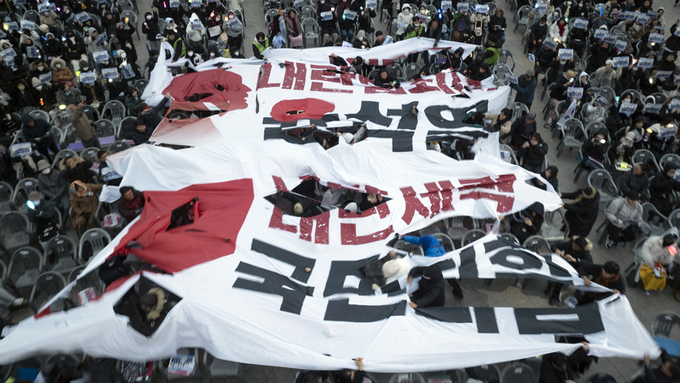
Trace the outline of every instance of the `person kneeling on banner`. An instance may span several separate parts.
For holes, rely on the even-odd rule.
[[[624,294],[626,286],[624,280],[620,275],[620,266],[616,263],[612,261],[608,261],[604,265],[600,265],[587,262],[580,262],[578,270],[579,275],[583,280],[585,286],[590,286],[594,282],[604,287],[611,289],[615,293]],[[578,301],[578,305],[586,304],[609,296],[613,293],[604,292],[586,292]]]
[[[415,277],[421,277],[416,291],[411,294],[409,304],[412,308],[441,307],[445,306],[445,293],[443,276],[439,265],[435,264],[428,267],[416,267],[411,270],[408,277],[408,282],[410,285]]]
[[[385,68],[382,68],[378,77],[375,79],[374,84],[379,87],[386,88],[400,88],[400,82],[394,77],[389,74]]]
[[[665,287],[667,282],[668,269],[672,270],[674,258],[677,252],[678,229],[673,227],[661,236],[651,236],[644,242],[640,250],[640,256],[643,263],[639,271],[640,277],[645,293],[649,295],[648,291],[658,289],[662,291]]]
[[[397,233],[394,238],[400,239],[406,242],[422,246],[425,257],[440,257],[446,253],[444,247],[437,238],[431,235],[423,235],[419,237],[415,236],[402,236]],[[461,286],[455,278],[451,278],[447,280],[452,288],[452,292],[459,300],[464,298]]]
[[[590,252],[593,247],[592,241],[584,237],[575,236],[571,239],[554,245],[550,248],[554,253],[560,256],[568,262],[575,270],[580,266],[581,261],[592,263],[593,261]],[[559,301],[560,293],[564,285],[560,283],[548,281],[544,294],[546,295],[550,294],[549,303],[552,306],[555,302]]]

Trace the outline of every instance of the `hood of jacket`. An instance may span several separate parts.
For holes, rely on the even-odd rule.
[[[544,207],[541,203],[537,202],[535,202],[527,208],[528,211],[533,212],[542,217],[544,214]]]
[[[32,121],[35,121],[35,118],[28,114],[26,114],[21,117],[21,122],[22,120],[23,125],[26,125]]]

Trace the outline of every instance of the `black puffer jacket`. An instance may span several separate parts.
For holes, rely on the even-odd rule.
[[[443,307],[445,304],[445,288],[444,281],[440,267],[436,264],[429,267],[417,267],[411,270],[408,276],[415,278],[420,276],[421,278],[418,289],[412,294],[411,299],[419,308],[432,307]]]
[[[594,198],[589,198],[581,197],[583,189],[572,193],[562,193],[562,199],[577,199],[581,196],[580,200],[570,203],[565,203],[564,207],[567,211],[565,217],[570,227],[570,235],[587,236],[590,232],[598,216],[600,194],[596,191]]]

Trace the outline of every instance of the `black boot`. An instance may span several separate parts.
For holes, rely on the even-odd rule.
[[[456,279],[450,278],[452,279],[448,279],[448,281],[452,288],[452,292],[455,297],[459,299],[463,299],[464,297],[462,289],[459,283]]]

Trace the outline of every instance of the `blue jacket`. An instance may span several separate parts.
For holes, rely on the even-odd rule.
[[[422,246],[424,252],[426,257],[438,257],[445,254],[445,249],[435,237],[431,235],[424,235],[420,237],[414,236],[403,236],[402,239],[403,240],[410,243]]]
[[[525,75],[521,75],[518,79],[518,84],[511,84],[511,87],[516,90],[516,95],[515,102],[529,103],[533,103],[535,90],[537,85],[536,76],[533,77],[531,81],[525,81]]]

